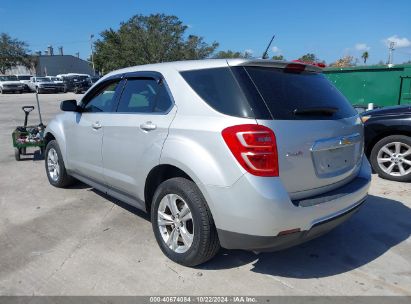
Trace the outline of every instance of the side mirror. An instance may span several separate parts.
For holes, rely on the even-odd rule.
[[[77,112],[78,110],[77,101],[75,100],[65,100],[60,103],[60,108],[62,111],[73,112]]]

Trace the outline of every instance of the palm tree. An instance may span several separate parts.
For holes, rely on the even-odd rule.
[[[368,51],[367,51],[363,52],[363,53],[361,57],[363,58],[364,62],[365,65],[367,60],[369,56],[369,55]]]

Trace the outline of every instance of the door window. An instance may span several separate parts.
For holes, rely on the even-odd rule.
[[[142,78],[138,79],[128,79],[120,99],[117,112],[130,113],[141,113],[164,112],[168,110],[172,103],[169,95],[163,83],[151,78]]]
[[[115,94],[121,80],[115,80],[117,81],[111,82],[104,86],[88,101],[83,110],[83,112],[112,112],[116,101],[115,98]]]

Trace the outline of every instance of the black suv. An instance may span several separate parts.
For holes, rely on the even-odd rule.
[[[83,93],[89,89],[91,87],[92,83],[90,77],[86,75],[63,75],[65,76],[61,76],[65,86],[65,90],[71,92],[73,92],[77,94]]]

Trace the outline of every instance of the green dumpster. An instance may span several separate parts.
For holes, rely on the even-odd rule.
[[[329,67],[324,69],[324,73],[347,98],[353,105],[362,105],[366,106],[369,102],[379,106],[388,106],[404,104],[411,104],[411,64],[403,64],[390,67],[385,65],[365,66],[361,66],[342,68],[335,68]]]

